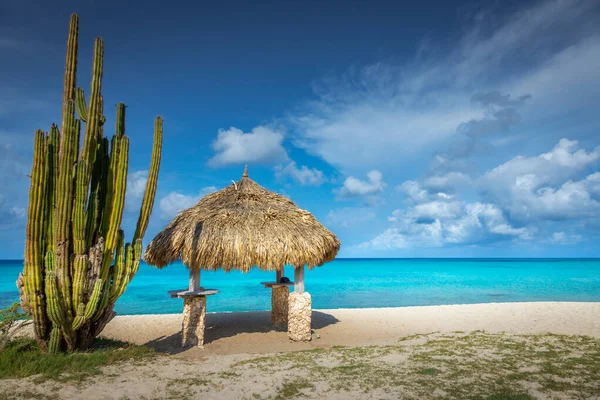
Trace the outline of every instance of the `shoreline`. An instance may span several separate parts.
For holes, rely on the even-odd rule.
[[[542,300],[538,301],[521,301],[499,302],[465,303],[445,304],[410,306],[384,307],[374,307],[336,308],[312,309],[312,311],[325,312],[330,312],[350,310],[389,310],[413,308],[428,308],[441,307],[464,306],[496,305],[499,304],[537,304],[541,303],[550,304],[600,304],[600,301],[553,301]],[[161,316],[172,316],[181,315],[181,313],[144,313],[140,314],[118,314],[114,317],[128,317]],[[262,310],[236,311],[207,311],[205,315],[214,314],[237,314],[270,312],[270,309],[266,309]]]
[[[101,337],[149,346],[160,352],[182,355],[192,359],[209,355],[234,354],[260,354],[342,346],[386,345],[396,343],[403,337],[437,332],[442,333],[484,331],[490,333],[505,333],[518,335],[547,333],[569,335],[581,335],[600,338],[600,302],[522,302],[518,303],[488,303],[453,305],[400,307],[394,308],[313,309],[312,327],[317,336],[311,342],[297,343],[289,341],[286,330],[277,330],[271,327],[269,311],[224,312],[206,313],[205,349],[180,347],[182,314],[154,314],[118,316],[107,325]]]

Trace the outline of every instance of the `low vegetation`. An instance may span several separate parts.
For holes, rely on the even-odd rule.
[[[30,323],[30,316],[21,310],[19,303],[13,303],[10,307],[0,310],[0,354],[4,349],[19,332]]]
[[[246,367],[252,370],[259,370],[266,376],[284,370],[286,375],[275,396],[276,399],[304,397],[314,397],[314,388],[319,386],[321,393],[317,397],[337,393],[377,394],[373,398],[387,398],[402,393],[399,397],[420,399],[435,398],[505,400],[568,398],[590,398],[600,393],[600,340],[581,336],[545,335],[503,335],[475,332],[470,334],[439,335],[435,334],[414,336],[401,341],[395,346],[380,346],[356,348],[339,347],[327,350],[317,350],[285,354],[277,357],[264,357],[248,360],[234,365],[233,371]]]
[[[130,359],[145,359],[151,352],[143,348],[127,346],[122,350],[115,350],[123,344],[107,343],[107,347],[90,353],[77,353],[70,355],[42,355],[32,342],[15,342],[7,350],[0,363],[1,378],[40,375],[61,381],[59,390],[51,381],[32,386],[29,381],[0,380],[0,390],[14,398],[41,396],[86,396],[107,385],[129,389],[110,393],[115,398],[175,399],[204,397],[277,400],[306,398],[417,399],[521,400],[542,399],[589,399],[600,394],[600,339],[581,336],[488,334],[484,332],[416,335],[399,340],[395,345],[360,347],[338,347],[260,356],[210,356],[197,360],[187,360],[171,356],[166,363],[125,363],[102,369],[106,373],[95,379],[84,379],[98,373],[102,366]],[[75,387],[65,379],[81,380]],[[130,389],[133,384],[136,388],[133,397]]]
[[[155,353],[145,346],[135,346],[119,342],[106,340],[97,340],[94,344],[94,349],[86,352],[50,354],[42,352],[36,341],[28,338],[19,338],[10,342],[0,354],[0,379],[11,378],[21,378],[34,376],[38,382],[50,379],[64,382],[69,381],[81,381],[89,377],[103,373],[101,367],[125,361],[147,359]]]

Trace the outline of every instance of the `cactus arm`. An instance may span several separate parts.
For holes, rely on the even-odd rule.
[[[67,52],[66,56],[62,105],[63,124],[61,128],[61,132],[65,132],[66,128],[66,122],[64,118],[67,112],[67,102],[75,100],[76,79],[78,44],[78,37],[79,17],[73,13],[70,19],[70,23],[69,34],[67,44]]]
[[[100,124],[100,110],[102,106],[101,94],[100,94],[103,69],[103,43],[100,38],[96,38],[94,49],[90,98],[84,138],[84,142],[80,158],[87,161],[89,165],[93,165],[95,158],[96,146],[98,139],[98,131]]]
[[[105,251],[100,276],[103,280],[107,280],[111,264],[113,259],[118,230],[120,226],[122,218],[125,201],[125,197],[127,178],[129,147],[128,137],[124,136],[118,140],[119,144],[118,160],[116,164],[116,170],[114,174],[114,184],[112,200],[112,205],[110,208],[110,215],[108,219],[107,228],[105,232]]]
[[[128,242],[125,247],[125,260],[124,265],[125,263],[124,275],[116,291],[115,298],[119,298],[124,292],[129,282],[129,276],[133,268],[134,260],[134,255],[133,246]]]
[[[88,248],[92,246],[95,237],[97,226],[97,222],[99,210],[99,204],[98,198],[96,193],[91,193],[88,204],[88,209],[86,213],[86,247]]]
[[[123,280],[125,272],[125,264],[124,260],[125,256],[124,247],[124,234],[123,230],[119,230],[117,238],[116,253],[115,262],[112,271],[113,276],[110,297],[110,302],[115,302],[118,298],[117,294]]]
[[[79,307],[78,314],[74,320],[73,325],[73,331],[78,329],[93,316],[97,309],[101,298],[102,289],[104,285],[102,279],[97,279],[94,286],[90,299],[85,307],[83,313],[81,312],[83,304]]]
[[[42,244],[44,233],[44,205],[45,189],[44,178],[47,152],[45,146],[44,131],[38,130],[35,135],[34,146],[34,157],[31,175],[31,182],[29,194],[28,219],[26,227],[26,242],[23,279],[25,297],[34,317],[34,329],[38,339],[45,340],[48,334],[48,321],[45,315],[45,301],[43,293],[43,253]]]
[[[135,242],[143,237],[147,228],[154,203],[161,160],[163,133],[163,118],[159,116],[155,118],[154,131],[154,139],[151,163],[139,216],[133,240]]]
[[[75,119],[75,139],[73,142],[75,146],[73,153],[73,163],[76,163],[79,158],[79,148],[81,132],[81,122],[79,119]]]
[[[83,304],[84,298],[86,291],[86,282],[88,271],[88,257],[85,253],[80,255],[76,255],[74,261],[74,273],[72,285],[72,290],[73,294],[72,298],[73,302],[73,309],[77,311],[79,308],[79,306]]]
[[[76,103],[77,113],[81,121],[86,122],[87,120],[87,112],[88,112],[86,103],[84,90],[82,88],[78,87],[76,93]]]
[[[115,169],[113,175],[113,186],[110,211],[105,228],[105,251],[107,250],[112,254],[115,248],[118,230],[121,223],[125,201],[125,194],[126,190],[129,150],[129,139],[125,136],[118,140],[118,151],[116,155],[117,159],[115,163]]]
[[[76,125],[74,121],[74,104],[72,100],[68,100],[66,106],[65,110],[66,114],[63,117],[63,124],[66,128],[61,136],[59,155],[59,166],[58,180],[55,193],[56,203],[55,245],[56,261],[56,272],[58,279],[58,285],[61,292],[63,301],[70,306],[68,308],[70,315],[71,295],[71,285],[70,281],[71,277],[70,255],[71,249],[71,224],[73,200],[73,179],[75,172],[73,161],[77,145],[75,142],[76,134],[75,129]]]
[[[73,248],[76,255],[83,255],[86,251],[86,203],[88,195],[88,190],[89,174],[86,162],[84,160],[80,160],[77,164],[76,170],[75,189],[75,196],[73,208],[72,226],[73,232]]]
[[[142,239],[137,239],[134,244],[134,256],[133,254],[134,259],[131,271],[129,271],[129,279],[131,280],[133,277],[137,272],[139,268],[139,263],[141,259],[142,253]]]
[[[104,99],[102,95],[103,94],[100,94],[99,101],[99,108],[98,112],[99,118],[99,129],[98,133],[99,133],[98,137],[102,137],[103,135],[103,128],[106,121],[106,117],[105,117],[103,112],[104,110]]]
[[[63,337],[62,333],[59,327],[55,326],[53,326],[53,327],[50,334],[49,345],[48,345],[50,353],[54,353],[55,354],[60,352],[62,345],[61,347]]]
[[[109,229],[110,219],[111,216],[115,190],[115,185],[118,167],[118,163],[120,158],[120,146],[121,140],[115,136],[112,137],[108,168],[106,177],[105,192],[101,204],[103,207],[102,218],[100,231],[102,236],[105,237]]]
[[[45,287],[47,298],[47,309],[48,315],[54,326],[63,327],[67,324],[63,303],[60,298],[60,292],[58,288],[58,279],[55,268],[55,252],[49,251],[46,256],[46,262],[47,270],[45,282],[46,287]]]
[[[121,138],[125,135],[125,113],[126,107],[124,103],[118,103],[117,105],[116,120],[116,137]]]
[[[58,175],[59,145],[59,131],[57,126],[53,124],[47,139],[47,149],[48,153],[47,166],[47,181],[46,185],[47,201],[47,214],[46,219],[47,223],[46,234],[46,246],[48,250],[54,250],[55,243],[54,239],[55,219],[55,196],[56,192],[52,189],[56,186]]]

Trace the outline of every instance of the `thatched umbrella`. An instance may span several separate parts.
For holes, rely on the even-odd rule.
[[[222,270],[229,271],[235,269],[246,272],[255,267],[263,270],[276,271],[278,279],[284,266],[291,265],[295,270],[296,292],[303,293],[303,273],[305,264],[311,269],[334,259],[340,248],[340,241],[309,212],[297,207],[291,200],[265,189],[248,177],[247,166],[240,180],[217,192],[205,196],[195,206],[183,211],[172,220],[167,227],[154,238],[147,247],[144,258],[147,263],[160,268],[180,259],[190,270],[190,287],[180,297],[202,292],[199,282],[199,270]]]

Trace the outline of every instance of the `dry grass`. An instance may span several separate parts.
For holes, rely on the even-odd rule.
[[[252,370],[260,370],[263,375],[273,374],[277,371],[286,371],[276,398],[297,398],[299,392],[308,399],[337,394],[354,398],[358,392],[367,398],[394,398],[394,393],[403,393],[399,398],[416,399],[449,398],[454,399],[589,399],[600,395],[600,340],[581,336],[543,335],[526,335],[516,336],[476,332],[471,334],[437,335],[419,335],[400,342],[398,346],[385,346],[354,348],[339,347],[328,350],[308,351],[248,360],[233,366],[233,370],[244,366]],[[310,387],[321,387],[318,395],[299,387],[296,391],[289,389],[297,380],[298,375],[302,375],[301,382],[310,382]],[[284,397],[285,393],[296,393],[292,396]]]
[[[488,334],[484,332],[417,335],[400,340],[396,345],[363,347],[341,347],[275,354],[260,357],[248,356],[233,358],[215,356],[202,362],[183,361],[177,358],[141,366],[112,367],[114,374],[107,373],[83,382],[77,391],[61,391],[73,397],[75,393],[82,398],[101,391],[101,387],[137,387],[136,396],[117,397],[118,391],[112,398],[180,399],[185,398],[245,399],[249,400],[318,399],[325,398],[348,399],[461,399],[484,400],[579,399],[598,399],[600,394],[600,340],[581,336]],[[18,398],[18,394],[26,392],[28,397],[47,398],[60,392],[45,383],[33,386],[24,381],[17,393],[14,381],[11,386],[3,385],[0,379],[0,390],[11,398]],[[59,385],[70,385],[69,381]]]
[[[190,269],[216,270],[222,268],[227,271],[237,269],[247,272],[255,266],[261,269],[271,271],[280,270],[286,265],[316,267],[334,259],[340,248],[340,243],[336,236],[315,219],[308,211],[298,208],[291,200],[265,189],[249,178],[245,173],[241,180],[215,193],[207,195],[195,206],[182,212],[161,232],[148,245],[144,258],[147,263],[161,268],[179,259]]]

